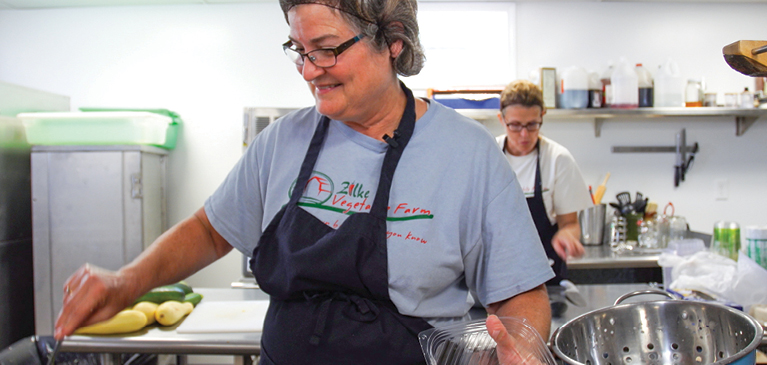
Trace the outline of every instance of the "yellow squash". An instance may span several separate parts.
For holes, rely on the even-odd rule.
[[[127,309],[118,313],[110,319],[88,326],[79,328],[75,332],[75,334],[117,334],[133,332],[143,328],[147,322],[147,317],[143,312],[131,309]]]
[[[135,305],[132,309],[140,311],[146,315],[147,321],[146,325],[150,325],[156,322],[155,315],[156,310],[159,305],[155,303],[147,301],[143,301],[145,302],[140,302]]]
[[[193,303],[174,301],[170,300],[160,304],[155,312],[155,318],[157,322],[164,326],[170,326],[175,324],[192,311],[194,307]]]

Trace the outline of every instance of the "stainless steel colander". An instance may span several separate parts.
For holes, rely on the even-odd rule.
[[[555,331],[551,339],[551,346],[555,354],[567,364],[577,365],[660,364],[696,365],[707,364],[754,364],[756,348],[762,339],[763,329],[757,321],[745,313],[722,305],[705,302],[678,300],[667,300],[620,304],[627,296],[623,296],[612,306],[586,313],[566,323]],[[655,294],[666,293],[658,290]]]

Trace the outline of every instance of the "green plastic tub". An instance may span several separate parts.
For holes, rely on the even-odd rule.
[[[33,145],[107,145],[134,144],[153,145],[168,149],[174,148],[176,144],[178,123],[170,116],[148,111],[82,111],[80,112],[26,113],[18,114],[18,118],[22,120],[25,128],[28,142]]]

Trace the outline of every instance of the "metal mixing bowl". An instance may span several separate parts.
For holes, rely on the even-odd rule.
[[[755,319],[740,311],[718,304],[703,302],[679,300],[661,300],[617,305],[596,310],[582,315],[566,323],[555,331],[551,339],[551,345],[555,354],[566,363],[574,365],[661,364],[697,365],[706,364],[754,364],[756,348],[762,339],[763,329]]]

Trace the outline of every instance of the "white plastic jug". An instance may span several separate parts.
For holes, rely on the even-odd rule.
[[[561,95],[561,108],[568,109],[575,109],[586,108],[588,105],[588,91],[589,87],[588,78],[588,74],[584,68],[577,66],[572,66],[565,69],[562,74],[560,91]]]
[[[654,107],[684,107],[684,84],[680,74],[678,65],[669,57],[665,64],[660,64],[654,80]]]
[[[616,108],[636,108],[638,105],[638,78],[633,66],[622,56],[618,62],[611,76],[612,94],[612,103],[611,107]]]

